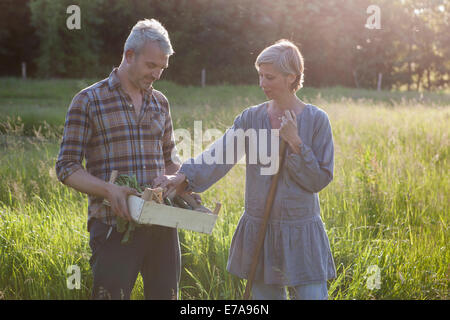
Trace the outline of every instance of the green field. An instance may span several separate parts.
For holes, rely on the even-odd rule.
[[[450,270],[449,225],[449,141],[450,93],[382,92],[341,88],[313,89],[304,87],[298,94],[305,102],[314,104],[327,112],[332,125],[335,145],[335,169],[333,182],[320,193],[322,216],[330,241],[338,276],[328,284],[330,299],[448,299]],[[4,77],[0,84],[0,299],[89,299],[92,280],[89,264],[89,235],[86,229],[87,211],[87,197],[58,183],[54,170],[66,110],[74,94],[94,80],[22,80]],[[180,231],[182,259],[181,299],[242,299],[245,282],[227,273],[226,264],[231,238],[243,209],[244,167],[239,165],[202,196],[206,206],[212,208],[217,200],[222,203],[220,218],[211,236],[190,232]],[[182,87],[161,80],[154,86],[165,93],[170,102],[175,128],[185,128],[193,132],[194,120],[203,120],[203,129],[216,128],[222,131],[231,125],[235,116],[246,107],[262,102],[265,97],[257,86]],[[81,289],[69,290],[66,285],[67,267],[77,264],[81,270]],[[370,266],[377,266],[380,276],[379,289],[371,286],[374,275]],[[142,281],[139,277],[132,298],[143,299]]]

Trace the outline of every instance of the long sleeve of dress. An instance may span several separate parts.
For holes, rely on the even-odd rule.
[[[299,185],[306,190],[313,193],[317,193],[327,186],[333,180],[334,156],[334,146],[331,125],[326,113],[322,111],[316,115],[314,123],[314,132],[312,140],[312,146],[309,146],[304,143],[300,144],[301,155],[290,152],[286,158],[286,164],[287,170],[291,178]]]
[[[245,154],[245,143],[237,143],[235,137],[240,136],[246,126],[245,124],[246,120],[247,112],[245,111],[236,117],[233,126],[227,130],[223,136],[217,140],[206,150],[195,158],[189,159],[183,163],[179,171],[185,175],[189,182],[188,190],[196,192],[202,192],[206,190],[228,173],[232,168]]]

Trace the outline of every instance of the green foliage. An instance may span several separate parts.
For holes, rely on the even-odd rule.
[[[31,12],[28,4],[31,0],[2,0],[0,3],[0,58],[1,62],[0,67],[0,74],[4,76],[7,75],[20,75],[21,71],[21,63],[26,61],[28,74],[33,74],[37,71],[32,61],[38,53],[39,45],[39,40],[35,34],[35,30],[31,23]]]
[[[98,27],[103,21],[99,11],[99,7],[103,2],[103,0],[80,0],[76,2],[80,8],[82,19],[81,30],[69,30],[66,25],[66,20],[69,16],[65,10],[74,2],[69,0],[54,1],[48,0],[31,0],[30,5],[32,15],[31,20],[34,27],[40,40],[40,53],[36,61],[38,69],[38,76],[45,77],[58,77],[70,75],[72,77],[89,77],[99,74],[98,70],[99,53],[101,46]]]
[[[168,30],[176,53],[170,58],[170,66],[163,76],[167,79],[185,85],[200,85],[201,69],[206,69],[206,84],[257,84],[254,60],[263,48],[281,38],[288,38],[298,44],[305,58],[305,85],[314,87],[341,86],[364,88],[377,88],[378,74],[382,73],[382,87],[386,89],[437,90],[448,88],[450,76],[449,2],[444,0],[423,1],[419,0],[392,1],[379,0],[381,29],[367,29],[365,25],[370,15],[366,10],[374,2],[370,0],[313,0],[307,1],[277,0],[168,0],[162,1],[106,0],[21,0],[18,6],[11,0],[4,0],[0,9],[0,42],[0,56],[10,63],[0,67],[1,74],[20,74],[20,61],[26,61],[32,74],[41,77],[104,77],[120,63],[124,43],[133,25],[142,18],[157,18]],[[77,4],[81,10],[81,30],[68,30],[66,26],[67,6]]]

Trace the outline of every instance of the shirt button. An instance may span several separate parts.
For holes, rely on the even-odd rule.
[[[129,107],[132,108],[133,108],[133,104],[129,104]]]
[[[146,166],[144,164],[143,169],[146,169]]]

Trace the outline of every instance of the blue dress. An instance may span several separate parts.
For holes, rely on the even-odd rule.
[[[278,182],[278,186],[269,220],[263,247],[254,280],[270,284],[294,286],[336,278],[336,271],[325,228],[320,216],[319,192],[333,180],[334,148],[331,126],[326,112],[315,106],[308,104],[297,117],[298,132],[302,142],[300,155],[293,153],[289,148]],[[268,102],[248,108],[235,118],[233,127],[195,159],[188,159],[179,170],[186,175],[189,182],[189,188],[195,192],[203,192],[225,175],[240,159],[245,153],[246,165],[245,208],[236,228],[229,251],[227,270],[238,277],[247,279],[250,270],[251,260],[256,249],[256,239],[261,224],[266,199],[273,175],[267,173],[273,165],[260,149],[267,149],[267,155],[277,155],[279,146],[272,143],[279,138],[270,134],[257,134],[262,131],[270,132],[271,126],[267,109]],[[238,144],[231,133],[240,130],[249,133],[244,143]],[[235,153],[231,158],[225,155],[231,150]],[[223,160],[215,163],[210,160],[219,158]],[[233,149],[228,148],[234,139]]]

